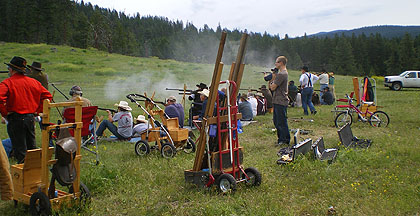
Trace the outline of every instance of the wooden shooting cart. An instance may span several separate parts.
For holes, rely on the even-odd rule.
[[[226,32],[222,32],[212,80],[210,88],[210,94],[208,98],[206,109],[201,123],[200,134],[197,145],[197,149],[193,169],[184,171],[185,178],[186,182],[193,183],[200,186],[211,186],[215,181],[220,191],[223,192],[235,191],[237,182],[246,182],[251,185],[259,185],[261,182],[261,175],[256,169],[251,167],[244,170],[241,164],[243,160],[243,148],[239,145],[237,129],[237,119],[241,119],[241,114],[237,113],[236,99],[243,75],[244,67],[243,61],[245,52],[245,48],[248,36],[247,34],[243,34],[241,40],[236,62],[232,64],[228,80],[223,82],[228,84],[226,98],[221,102],[219,101],[218,90],[224,63],[221,62],[226,36]],[[218,132],[209,132],[210,127]],[[216,114],[214,113],[215,103],[217,104],[216,109]],[[210,141],[214,145],[210,150]],[[208,135],[214,133],[212,138]],[[215,138],[214,134],[217,134]]]
[[[84,198],[90,196],[89,191],[85,185],[80,182],[80,161],[82,157],[80,152],[81,148],[82,110],[82,102],[79,97],[75,102],[51,103],[48,99],[44,100],[43,106],[42,121],[44,126],[42,129],[42,148],[38,149],[28,150],[23,164],[12,165],[11,170],[13,178],[14,192],[13,198],[16,205],[18,201],[30,206],[30,212],[34,215],[51,215],[51,209],[58,209],[64,204],[68,206],[75,203],[70,201],[75,200],[77,204]],[[53,130],[57,130],[57,128],[73,128],[74,132],[74,138],[77,144],[77,148],[74,160],[74,164],[76,176],[68,192],[56,189],[55,197],[51,197],[48,190],[50,185],[49,178],[49,166],[53,165],[57,163],[57,159],[50,160],[54,149],[49,146],[49,132]],[[50,124],[50,109],[56,107],[71,107],[75,107],[75,122],[62,124]]]

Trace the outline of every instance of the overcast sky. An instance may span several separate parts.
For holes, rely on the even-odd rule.
[[[90,0],[86,1],[98,6],[124,12],[132,16],[138,12],[141,16],[152,15],[163,16],[173,20],[180,20],[193,23],[197,28],[201,28],[206,24],[215,30],[219,23],[223,28],[245,30],[249,32],[267,32],[273,35],[278,33],[282,39],[286,33],[291,37],[302,36],[306,33],[311,34],[336,30],[348,30],[367,26],[384,25],[420,25],[420,0],[302,0],[184,0]]]

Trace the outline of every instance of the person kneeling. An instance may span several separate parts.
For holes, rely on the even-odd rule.
[[[133,120],[132,115],[130,111],[133,109],[127,105],[129,104],[125,101],[120,101],[119,104],[114,104],[118,107],[118,111],[113,117],[111,111],[107,110],[108,114],[108,120],[103,120],[99,126],[97,131],[96,132],[97,136],[102,136],[104,131],[104,130],[108,128],[111,132],[113,134],[120,140],[124,140],[129,139],[132,135]],[[112,123],[116,121],[117,123],[118,121],[118,128]]]
[[[329,90],[329,87],[325,87],[323,91],[324,91],[322,97],[323,100],[321,102],[322,105],[332,105],[334,103],[334,99],[332,94]]]

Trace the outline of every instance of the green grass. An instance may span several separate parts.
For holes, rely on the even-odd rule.
[[[329,207],[333,205],[339,215],[415,215],[420,213],[420,148],[419,127],[420,117],[418,113],[420,91],[408,88],[398,92],[383,88],[383,80],[378,79],[377,88],[378,103],[390,117],[390,125],[386,128],[374,128],[366,123],[355,122],[351,128],[357,137],[373,139],[373,145],[367,150],[346,150],[340,146],[332,112],[333,106],[317,106],[318,114],[312,117],[315,122],[302,122],[289,121],[289,127],[313,130],[311,134],[302,137],[315,139],[323,135],[327,147],[340,147],[336,162],[331,164],[314,160],[310,154],[299,158],[293,163],[283,166],[276,165],[278,147],[274,146],[277,137],[271,130],[273,126],[271,114],[256,117],[258,122],[244,128],[239,140],[245,151],[244,167],[256,167],[262,174],[262,186],[249,188],[240,184],[236,193],[222,196],[214,188],[204,189],[185,183],[183,171],[193,167],[194,155],[180,152],[172,159],[163,159],[157,151],[146,157],[137,157],[134,152],[134,144],[126,142],[101,142],[99,146],[101,163],[98,167],[87,163],[82,164],[81,179],[89,188],[92,194],[92,203],[80,209],[74,208],[61,210],[60,215],[277,215],[326,215]],[[184,83],[192,90],[198,82],[210,83],[214,65],[188,63],[152,58],[138,58],[100,52],[93,49],[71,51],[72,47],[56,46],[57,52],[50,51],[53,46],[42,44],[37,45],[5,43],[0,46],[0,61],[7,62],[15,55],[23,56],[31,63],[36,60],[41,61],[52,82],[67,94],[72,85],[80,85],[86,97],[96,105],[110,108],[129,93],[140,93],[147,92],[150,96],[155,90],[158,101],[177,92],[164,91],[165,87],[182,88]],[[247,64],[241,87],[257,88],[264,83],[260,74],[253,72],[265,69]],[[25,205],[20,204],[15,208],[12,202],[0,202],[0,215],[28,215]],[[336,91],[339,98],[352,91],[352,77],[336,76]],[[304,114],[302,108],[289,108],[288,117],[300,117]],[[290,80],[297,82],[300,72],[289,70]],[[94,161],[94,156],[83,151],[83,162]],[[230,68],[230,62],[226,62],[222,80],[227,78]],[[3,140],[7,135],[5,126],[0,124],[0,136]],[[141,115],[141,110],[133,105],[133,116]],[[57,92],[54,97],[56,101],[65,101],[64,97]],[[40,142],[40,134],[37,129],[37,138]],[[98,115],[105,115],[104,111],[99,111]]]

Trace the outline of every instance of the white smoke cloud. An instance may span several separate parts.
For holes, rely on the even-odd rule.
[[[127,100],[126,95],[133,93],[142,94],[147,93],[147,96],[151,97],[155,91],[155,95],[154,99],[158,101],[164,101],[164,99],[172,95],[176,96],[180,101],[181,97],[176,91],[165,91],[166,88],[183,88],[183,83],[179,82],[176,77],[172,74],[168,73],[164,74],[162,79],[157,78],[155,72],[147,71],[143,71],[143,73],[135,74],[128,77],[119,77],[116,79],[107,81],[106,85],[104,87],[105,97],[110,100],[116,101],[123,100]]]

